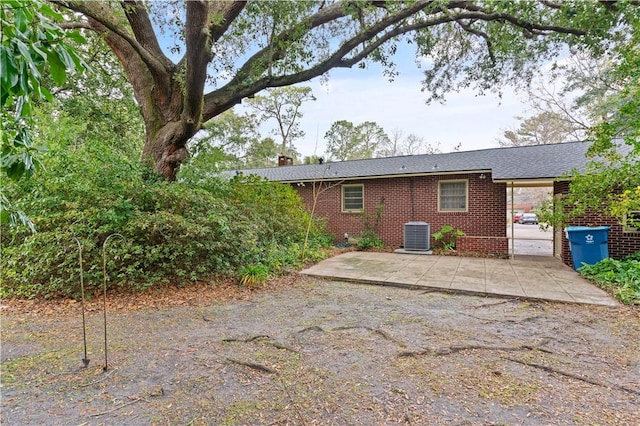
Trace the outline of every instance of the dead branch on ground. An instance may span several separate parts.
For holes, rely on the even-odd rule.
[[[307,327],[297,332],[299,333],[303,333],[309,331],[313,331],[324,332],[324,331],[321,327],[317,326],[309,326],[311,327]]]
[[[365,326],[340,326],[332,329],[332,331],[338,331],[354,329],[363,329],[379,335],[386,339],[386,340],[395,341],[390,335],[382,330]]]
[[[512,319],[501,319],[485,318],[459,311],[456,311],[456,313],[476,319],[482,321],[489,322],[512,323],[521,323],[531,321],[542,318],[540,315],[536,315],[518,320]]]
[[[504,359],[527,366],[539,369],[548,372],[577,380],[597,386],[609,389],[613,388],[636,395],[640,395],[640,391],[623,386],[614,384],[607,384],[593,379],[557,369],[553,367],[520,360],[508,357],[501,357]]]
[[[452,345],[452,346],[437,348],[431,348],[418,351],[403,351],[398,354],[399,357],[413,357],[427,355],[438,355],[436,356],[448,355],[464,351],[471,350],[509,351],[538,351],[548,353],[553,353],[553,352],[538,346],[527,345],[515,346],[497,346],[475,345]]]
[[[245,338],[228,338],[221,340],[226,343],[235,342],[245,343],[256,342],[261,342],[272,346],[278,349],[286,350],[294,353],[298,353],[299,351],[295,349],[278,342],[274,341],[267,335],[258,335]]]
[[[87,387],[101,382],[105,380],[111,376],[117,369],[113,369],[104,375],[104,376],[97,380],[87,383],[79,385],[77,386],[80,387]]]
[[[226,358],[227,361],[231,363],[243,366],[248,367],[255,370],[272,374],[276,373],[276,371],[268,367],[261,364],[254,363],[245,361],[243,361],[231,358]]]
[[[521,300],[517,298],[513,299],[507,299],[502,301],[478,305],[475,305],[467,306],[472,309],[477,309],[481,308],[494,306],[509,303],[513,303],[518,302]]]

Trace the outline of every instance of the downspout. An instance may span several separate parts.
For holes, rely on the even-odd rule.
[[[410,200],[411,212],[411,221],[415,221],[416,220],[415,215],[414,192],[414,186],[413,177],[409,177]]]
[[[514,184],[512,180],[511,185],[511,221],[510,219],[511,225],[511,259],[513,260],[515,257],[515,236],[514,232],[515,230],[514,219],[513,221],[514,215]]]

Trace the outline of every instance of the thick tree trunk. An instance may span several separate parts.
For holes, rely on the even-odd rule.
[[[155,172],[172,181],[176,179],[176,175],[179,170],[180,165],[187,157],[187,152],[186,143],[196,132],[192,126],[186,126],[181,121],[165,123],[159,128],[150,128],[148,124],[143,151],[143,159],[148,162]]]

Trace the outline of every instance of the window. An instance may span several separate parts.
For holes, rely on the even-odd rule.
[[[358,185],[342,185],[342,211],[347,212],[361,211],[364,206],[363,185],[362,184]]]
[[[467,180],[452,180],[450,181],[439,181],[438,192],[438,211],[443,212],[467,212],[468,185]]]
[[[623,226],[623,232],[640,232],[640,211],[633,211],[629,213],[631,214],[625,216]]]

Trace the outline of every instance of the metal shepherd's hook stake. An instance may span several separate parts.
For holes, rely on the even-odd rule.
[[[90,360],[87,355],[86,323],[85,312],[85,294],[83,278],[83,256],[82,258],[83,249],[82,245],[80,241],[77,237],[70,238],[77,243],[79,251],[79,268],[80,278],[81,300],[82,316],[83,334],[84,354],[83,363],[83,367],[88,367]]]
[[[104,354],[105,360],[103,370],[105,373],[108,369],[107,342],[107,318],[106,287],[107,276],[106,267],[106,246],[108,241],[113,237],[117,236],[123,239],[125,238],[119,233],[115,233],[108,236],[104,241],[102,250],[103,254],[103,303],[104,325]]]

